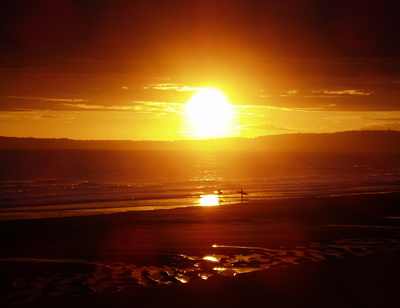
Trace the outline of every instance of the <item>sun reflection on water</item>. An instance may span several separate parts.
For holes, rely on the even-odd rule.
[[[220,205],[220,197],[217,195],[201,195],[199,201],[199,206],[216,206]]]
[[[215,262],[219,262],[220,261],[216,258],[212,256],[205,256],[207,257],[203,257],[203,261],[204,260]]]

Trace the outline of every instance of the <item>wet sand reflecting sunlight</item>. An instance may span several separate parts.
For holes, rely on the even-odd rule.
[[[216,206],[220,205],[222,200],[220,199],[219,195],[201,195],[199,201],[199,206]]]

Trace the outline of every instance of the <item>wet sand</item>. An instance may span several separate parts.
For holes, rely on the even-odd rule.
[[[165,306],[184,307],[236,307],[240,306],[261,307],[397,307],[400,302],[399,288],[400,284],[400,235],[400,193],[337,197],[271,200],[241,204],[154,211],[122,213],[99,216],[0,222],[0,272],[0,297],[5,307],[75,307],[92,306],[105,307],[142,306],[153,307]]]

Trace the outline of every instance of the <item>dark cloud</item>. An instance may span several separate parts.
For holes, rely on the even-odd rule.
[[[188,98],[189,93],[176,93],[143,88],[156,82],[156,77],[171,77],[173,82],[197,86],[212,84],[237,90],[232,100],[237,105],[251,104],[281,108],[314,108],[339,111],[365,110],[370,111],[400,110],[398,83],[400,79],[400,19],[398,15],[400,5],[399,1],[366,0],[361,2],[356,0],[324,1],[316,0],[276,1],[223,0],[183,1],[141,0],[137,1],[77,0],[7,0],[0,3],[0,65],[0,110],[76,110],[60,102],[35,98],[78,99],[95,106],[123,106],[139,101],[181,102]],[[343,92],[350,90],[369,93],[371,95],[355,95]],[[295,95],[281,96],[295,90]],[[27,97],[33,99],[20,99],[16,97]]]
[[[9,1],[3,1],[0,8],[1,26],[0,36],[5,44],[2,49],[3,54],[11,50],[21,55],[32,52],[41,54],[86,55],[106,58],[117,55],[131,56],[154,60],[166,57],[191,55],[198,58],[240,56],[253,52],[263,56],[280,57],[305,57],[326,56],[345,57],[398,56],[400,49],[399,37],[400,31],[400,24],[398,16],[399,6],[398,1],[367,0],[362,2],[356,0],[328,1],[308,0],[286,1],[246,1],[242,0],[202,1],[151,1],[61,0],[57,1],[45,0],[19,0]]]

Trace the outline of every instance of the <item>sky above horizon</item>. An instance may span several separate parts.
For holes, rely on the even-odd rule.
[[[0,2],[0,136],[52,138],[138,140],[173,140],[212,137],[252,137],[271,134],[296,133],[318,133],[367,129],[400,130],[400,5],[399,1],[357,0],[328,1],[314,0],[282,1],[206,0],[171,1],[151,0],[132,1],[77,0],[8,0]],[[230,126],[218,134],[203,136],[195,128],[188,112],[188,102],[195,93],[209,87],[222,90],[230,105]],[[212,109],[207,111],[212,121],[218,121]]]

